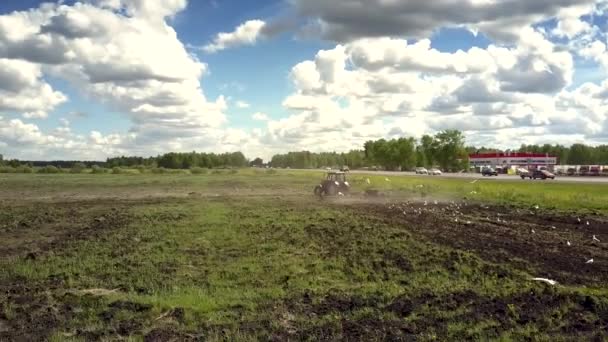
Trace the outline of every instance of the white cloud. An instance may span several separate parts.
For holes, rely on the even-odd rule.
[[[295,8],[323,38],[337,40],[337,45],[293,66],[289,76],[295,90],[281,102],[288,116],[273,120],[263,113],[254,113],[251,119],[265,122],[266,128],[247,131],[226,127],[227,102],[233,103],[230,98],[207,99],[200,85],[208,66],[187,51],[169,22],[187,5],[185,0],[92,0],[72,5],[47,4],[31,10],[0,15],[0,112],[19,113],[28,118],[44,118],[68,99],[46,82],[46,75],[64,80],[90,100],[126,115],[133,124],[128,131],[75,133],[66,119],[57,127],[43,132],[36,124],[17,119],[0,118],[0,144],[8,155],[37,159],[69,158],[102,159],[109,155],[124,154],[148,155],[170,151],[208,150],[218,152],[237,150],[267,159],[274,153],[293,149],[344,150],[360,147],[366,140],[403,135],[417,136],[447,128],[464,129],[470,143],[511,147],[531,142],[608,142],[608,83],[572,85],[576,65],[573,55],[608,68],[608,53],[605,34],[591,24],[588,14],[600,15],[601,3],[591,0],[504,0],[435,1],[339,0],[331,2],[316,0],[294,0]],[[205,48],[209,53],[254,43],[293,26],[276,21],[248,20],[230,33],[221,33]],[[441,27],[457,27],[483,34],[493,42],[486,48],[474,47],[448,53],[435,48],[430,35]],[[237,100],[236,108],[250,108],[249,104]],[[225,87],[245,89],[235,83]],[[552,17],[557,25],[545,24]]]
[[[361,39],[318,53],[315,59],[299,63],[292,69],[291,76],[295,90],[282,104],[293,113],[289,117],[270,121],[261,139],[264,143],[275,146],[288,143],[291,149],[307,149],[312,146],[319,150],[348,149],[362,144],[364,140],[401,135],[419,136],[449,128],[464,130],[470,143],[513,147],[527,141],[540,141],[546,136],[549,143],[563,143],[587,138],[588,142],[601,141],[601,129],[607,120],[608,82],[601,86],[592,87],[588,84],[569,91],[575,67],[572,55],[557,46],[532,27],[521,27],[521,36],[514,45],[492,44],[485,49],[477,48],[449,53],[432,49],[428,40],[421,40],[411,45],[405,40],[385,37]]]
[[[20,60],[0,58],[0,111],[14,111],[22,113],[25,118],[43,118],[47,117],[48,113],[67,100],[66,96],[60,92],[53,90],[51,86],[42,79],[42,73],[39,65]]]
[[[258,121],[268,121],[269,119],[269,118],[265,113],[259,112],[257,112],[252,115],[252,119]]]
[[[236,105],[237,108],[241,109],[245,109],[250,108],[250,104],[244,101],[237,101],[235,105]]]
[[[266,25],[265,21],[257,20],[250,20],[238,26],[234,31],[229,33],[223,32],[218,34],[215,38],[213,42],[203,47],[203,50],[209,53],[214,53],[223,50],[245,45],[254,45],[263,35],[263,30]]]
[[[580,6],[566,7],[560,10],[557,16],[557,26],[553,29],[552,33],[558,37],[565,37],[569,39],[575,38],[575,37],[593,30],[593,26],[588,22],[581,19],[584,15],[592,13],[596,4],[594,3],[582,3]]]
[[[541,0],[467,1],[437,0],[433,1],[423,0],[396,1],[378,0],[295,0],[296,9],[301,16],[318,19],[310,21],[314,24],[313,31],[317,31],[324,37],[335,41],[346,42],[364,38],[392,36],[423,38],[430,37],[436,28],[465,26],[483,31],[496,38],[511,40],[516,37],[514,30],[560,15],[566,16],[572,13],[564,13],[565,9],[574,7],[579,8],[595,4],[597,0]],[[311,32],[311,26],[306,31]]]
[[[195,131],[207,127],[217,127],[226,121],[223,112],[226,108],[225,100],[221,97],[214,101],[207,101],[200,86],[200,79],[206,71],[206,65],[190,54],[178,39],[176,32],[164,21],[186,6],[186,0],[147,1],[139,0],[122,0],[118,1],[97,1],[97,5],[85,3],[77,3],[72,6],[64,5],[45,5],[27,12],[15,12],[0,16],[0,53],[11,57],[3,63],[30,63],[27,68],[15,66],[24,75],[12,78],[13,82],[5,85],[14,87],[27,85],[22,91],[27,100],[16,97],[2,97],[0,107],[24,112],[26,117],[42,117],[66,99],[62,94],[54,91],[42,81],[41,69],[52,76],[65,79],[85,95],[114,109],[128,114],[134,123],[133,131],[147,132],[143,127],[156,126],[166,137],[182,135],[182,131]],[[0,76],[12,71],[8,67]]]

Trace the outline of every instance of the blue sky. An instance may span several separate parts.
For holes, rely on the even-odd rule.
[[[209,150],[216,151],[243,150],[250,158],[291,150],[343,150],[359,147],[367,139],[390,138],[397,134],[416,137],[451,127],[465,131],[470,143],[507,147],[524,143],[605,143],[608,123],[605,107],[607,56],[605,0],[566,0],[557,7],[553,1],[541,0],[531,8],[525,0],[515,0],[507,10],[469,0],[434,6],[418,0],[395,4],[379,1],[264,0],[260,1],[212,0],[111,0],[69,1],[45,5],[39,0],[0,2],[0,59],[8,71],[0,79],[8,85],[0,90],[6,101],[0,103],[0,152],[10,157],[41,159],[99,159],[118,154],[154,154],[169,151]],[[459,15],[451,15],[455,8],[464,11]]]

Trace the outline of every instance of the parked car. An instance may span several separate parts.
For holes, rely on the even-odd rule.
[[[572,176],[576,175],[576,172],[577,174],[576,168],[568,168],[567,173],[568,176]]]
[[[427,169],[423,167],[416,167],[415,172],[417,174],[424,174],[428,175],[429,173]]]
[[[486,167],[482,169],[482,176],[498,176],[498,172],[495,170],[489,167]]]
[[[428,174],[433,175],[433,176],[436,175],[440,175],[443,173],[438,169],[432,168],[434,169],[429,170]]]
[[[531,172],[529,170],[521,168],[518,168],[517,170],[517,174],[523,179],[527,178],[531,178]]]
[[[555,175],[552,173],[546,170],[534,170],[534,171],[530,173],[526,176],[522,175],[521,178],[523,179],[528,178],[536,180],[536,179],[540,179],[544,180],[549,179],[555,179]]]

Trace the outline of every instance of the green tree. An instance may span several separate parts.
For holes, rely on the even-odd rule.
[[[434,149],[438,163],[442,169],[454,172],[461,170],[466,162],[468,165],[468,159],[465,147],[465,139],[463,133],[457,130],[446,130],[436,134],[434,138]]]

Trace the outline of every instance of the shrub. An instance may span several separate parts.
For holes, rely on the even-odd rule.
[[[48,165],[48,166],[43,167],[38,170],[38,173],[47,174],[54,174],[61,173],[61,170],[58,168],[52,165]]]
[[[21,166],[15,169],[15,172],[18,173],[26,173],[28,174],[33,173],[33,169],[29,166],[24,165],[26,166]]]
[[[163,167],[159,167],[155,168],[152,168],[151,171],[152,173],[157,174],[163,174],[167,172],[167,171],[168,170]]]
[[[101,167],[97,165],[93,165],[91,168],[91,173],[94,174],[104,174],[108,172],[109,171],[105,168]]]
[[[137,165],[136,167],[135,165],[135,170],[136,170],[140,173],[142,174],[146,172],[146,167],[143,165]]]
[[[119,167],[113,167],[112,170],[112,174],[119,174],[123,173],[123,169]]]
[[[275,174],[278,172],[274,169],[269,169],[265,171],[267,172],[265,173],[270,174]]]
[[[235,169],[231,169],[229,173],[232,174],[238,174],[239,172],[239,170]]]
[[[13,173],[15,172],[15,168],[8,166],[2,166],[4,167],[0,167],[0,173]]]
[[[199,167],[193,167],[189,169],[192,174],[205,174],[207,173],[207,169],[206,169]]]
[[[82,163],[75,163],[70,170],[70,173],[78,174],[83,172],[86,168],[86,166]]]
[[[214,169],[212,172],[212,174],[222,174],[223,172],[223,171],[218,169]]]

